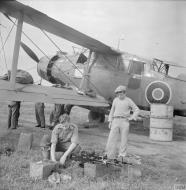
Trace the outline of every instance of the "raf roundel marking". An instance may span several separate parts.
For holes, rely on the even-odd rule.
[[[160,88],[155,88],[152,92],[152,97],[156,100],[161,100],[164,96],[164,91]]]
[[[168,104],[170,101],[172,97],[172,92],[170,87],[166,82],[160,81],[154,81],[150,83],[146,88],[145,93],[145,97],[147,101],[149,104],[154,103],[159,103]]]

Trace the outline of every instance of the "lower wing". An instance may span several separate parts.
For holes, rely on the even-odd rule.
[[[7,81],[3,80],[0,80],[0,101],[16,101],[37,102],[53,103],[62,104],[83,105],[84,105],[100,107],[107,107],[108,105],[104,98],[100,97],[92,97],[94,98],[85,95],[81,95],[76,92],[78,91],[73,90],[51,87],[43,86],[31,84],[27,85],[16,83],[15,89],[11,89],[11,83]]]

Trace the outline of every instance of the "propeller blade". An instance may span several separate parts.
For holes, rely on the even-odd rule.
[[[38,63],[39,62],[39,58],[37,56],[27,45],[22,42],[21,41],[21,46],[26,53],[35,61]]]

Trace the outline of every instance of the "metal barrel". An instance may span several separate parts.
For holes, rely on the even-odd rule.
[[[172,141],[173,133],[173,107],[169,105],[163,104],[151,104],[150,124],[150,138],[151,140],[160,141]]]
[[[151,104],[150,116],[156,118],[173,118],[173,106],[168,105],[164,104]]]

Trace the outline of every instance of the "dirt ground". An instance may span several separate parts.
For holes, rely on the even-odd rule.
[[[128,153],[138,155],[142,158],[142,174],[144,183],[152,185],[158,185],[157,189],[161,189],[160,187],[164,187],[163,189],[173,189],[173,184],[186,184],[186,133],[185,135],[186,128],[184,125],[185,120],[181,117],[177,117],[173,120],[175,120],[173,140],[172,142],[165,142],[153,141],[149,139],[149,129],[144,127],[141,122],[135,122],[131,123],[130,130],[129,138]],[[33,127],[36,125],[34,113],[34,104],[30,103],[22,103],[21,108],[21,114],[19,124],[20,127],[16,130],[12,131],[8,131],[6,125],[7,115],[8,111],[6,102],[1,102],[0,111],[0,140],[1,144],[7,142],[12,143],[16,147],[19,138],[20,132],[28,132],[33,133],[34,137],[34,145],[33,149],[38,149],[40,138],[46,133],[50,133],[50,131],[46,129],[46,130],[35,128]],[[92,149],[100,152],[104,151],[105,146],[109,132],[108,126],[107,122],[96,127],[86,128],[84,126],[85,121],[86,123],[88,111],[84,109],[77,107],[73,107],[71,114],[72,122],[78,124],[80,135],[81,144],[84,149]],[[47,123],[48,123],[49,114],[52,108],[52,105],[46,105],[45,111]]]

